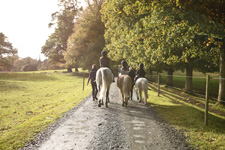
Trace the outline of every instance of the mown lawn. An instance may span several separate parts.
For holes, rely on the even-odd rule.
[[[202,98],[197,97],[181,92],[181,95],[178,95],[175,93],[180,92],[172,89],[167,90],[161,89],[161,93],[159,97],[156,89],[157,85],[150,84],[151,86],[150,90],[148,91],[149,97],[148,101],[153,108],[159,113],[163,120],[164,120],[173,126],[181,131],[187,137],[187,141],[191,144],[191,146],[201,150],[225,150],[225,116],[218,113],[210,113],[209,116],[208,126],[204,126],[204,108],[199,107],[200,103],[204,103]],[[210,103],[210,107],[216,110],[220,110],[224,115],[225,107],[221,105],[220,106]],[[197,100],[195,104],[190,104],[189,99]],[[186,97],[188,100],[185,101]]]
[[[4,150],[21,148],[25,145],[28,140],[33,140],[37,134],[42,131],[57,119],[61,117],[66,112],[73,108],[87,96],[91,93],[91,86],[86,86],[83,92],[83,77],[74,76],[70,73],[65,74],[59,73],[55,73],[51,72],[40,72],[18,73],[0,73],[0,141],[0,149]]]

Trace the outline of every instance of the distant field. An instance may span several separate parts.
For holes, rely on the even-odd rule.
[[[198,72],[193,72],[193,92],[199,94],[203,96],[205,95],[206,81],[206,75],[202,73]],[[212,77],[210,81],[209,90],[209,96],[212,98],[217,99],[218,95],[219,82],[218,77],[219,79],[219,74],[217,73],[209,73],[210,77]],[[185,88],[185,73],[180,71],[176,71],[175,73],[174,71],[173,79],[174,87],[180,88],[181,90]],[[162,78],[161,77],[162,84],[166,84],[167,78],[167,74],[168,73],[164,72],[161,74]],[[154,73],[153,76],[153,81],[156,81],[156,73]]]
[[[61,117],[64,113],[68,111],[74,107],[87,96],[91,93],[91,86],[86,86],[84,91],[82,91],[83,81],[83,77],[74,76],[70,73],[63,74],[62,71],[58,71],[55,74],[54,71],[43,71],[41,72],[11,73],[0,73],[0,141],[0,149],[16,149],[25,145],[25,143],[28,139],[32,140],[34,136],[38,133],[42,131],[53,122],[57,119]],[[85,80],[85,86],[87,81]]]

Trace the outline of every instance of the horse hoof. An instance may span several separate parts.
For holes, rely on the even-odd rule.
[[[98,107],[101,107],[101,104],[98,104]]]

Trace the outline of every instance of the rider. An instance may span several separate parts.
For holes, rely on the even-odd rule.
[[[101,56],[99,60],[100,66],[101,67],[108,67],[112,72],[112,69],[110,67],[110,60],[107,56],[107,50],[106,52],[105,50],[101,52]],[[113,81],[114,83],[114,79],[113,77]]]
[[[102,51],[101,54],[101,56],[99,60],[100,64],[100,67],[106,67],[110,68],[110,60],[107,56],[107,51]]]
[[[133,89],[134,83],[135,73],[132,67],[130,67],[129,70],[128,75],[131,77],[132,81],[131,95],[131,101],[132,99],[133,93]]]
[[[93,64],[92,67],[92,69],[91,69],[87,83],[87,86],[89,82],[91,79],[92,93],[93,101],[96,99],[97,101],[97,96],[96,98],[97,94],[98,90],[97,89],[96,80],[96,76],[97,68],[95,64]]]
[[[127,68],[129,68],[127,62],[124,60],[122,60],[121,63],[122,66],[121,71],[122,76],[124,74],[128,74],[129,69]]]
[[[144,68],[144,67],[143,63],[140,63],[139,66],[139,68],[136,73],[135,81],[135,83],[137,79],[141,77],[145,77],[146,72],[145,72],[143,68]]]

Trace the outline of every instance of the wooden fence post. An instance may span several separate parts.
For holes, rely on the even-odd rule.
[[[160,74],[158,74],[158,96],[160,96]]]
[[[83,92],[84,90],[84,84],[85,80],[84,75],[84,71],[83,74]]]
[[[207,127],[208,125],[208,111],[209,97],[209,87],[210,79],[210,75],[207,75],[206,82],[206,91],[205,100],[206,98],[205,107],[205,114],[204,123]]]

